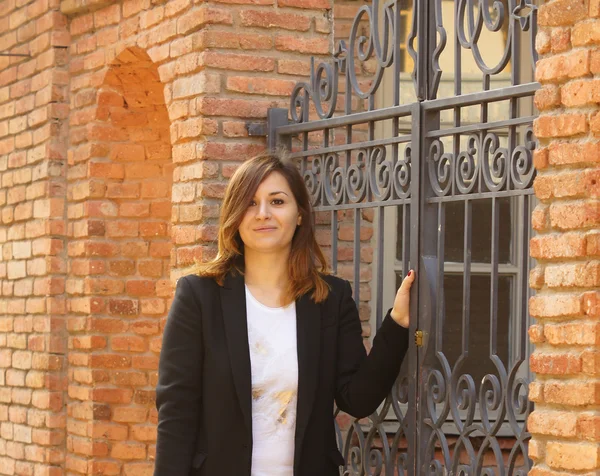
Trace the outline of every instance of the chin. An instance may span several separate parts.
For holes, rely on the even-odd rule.
[[[270,253],[280,251],[289,247],[291,247],[291,242],[286,244],[281,242],[269,242],[266,240],[262,241],[256,242],[249,247],[258,252],[266,253]]]

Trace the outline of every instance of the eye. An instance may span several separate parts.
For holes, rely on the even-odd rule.
[[[281,199],[277,198],[272,201],[272,203],[275,205],[280,205],[284,204],[284,201]]]
[[[251,200],[249,204],[249,207],[257,205],[255,204],[257,203],[253,200]]]

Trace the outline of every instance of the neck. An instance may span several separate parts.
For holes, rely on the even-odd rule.
[[[246,284],[263,288],[272,288],[283,289],[287,286],[289,279],[289,267],[288,262],[290,253],[290,249],[271,253],[262,253],[247,249],[244,251],[245,274],[245,280]]]

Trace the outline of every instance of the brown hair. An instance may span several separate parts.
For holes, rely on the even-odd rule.
[[[286,179],[297,203],[302,225],[298,226],[292,239],[292,246],[289,258],[289,285],[285,295],[285,301],[290,302],[311,291],[313,300],[318,303],[325,300],[329,292],[329,287],[320,274],[327,273],[327,267],[325,258],[316,240],[310,198],[302,177],[294,163],[286,157],[283,152],[273,152],[258,156],[246,161],[236,170],[227,187],[221,208],[218,238],[218,254],[212,261],[199,264],[198,274],[214,278],[219,284],[223,285],[225,277],[230,272],[244,273],[244,245],[239,233],[240,224],[260,184],[271,173],[278,172]]]

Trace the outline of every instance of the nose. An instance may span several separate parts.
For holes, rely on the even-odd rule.
[[[269,206],[268,202],[264,201],[259,203],[257,212],[256,217],[257,220],[262,220],[267,219],[270,217],[270,213]]]

